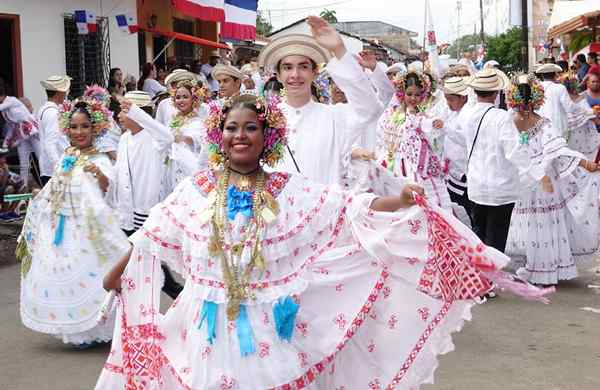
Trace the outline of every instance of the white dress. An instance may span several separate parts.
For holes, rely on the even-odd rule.
[[[596,129],[596,125],[591,121],[594,117],[593,113],[588,112],[590,108],[587,99],[583,98],[574,104],[577,108],[568,113],[568,125],[567,140],[569,148],[581,152],[589,160],[594,161],[596,157],[600,143],[600,134]]]
[[[513,209],[507,241],[506,252],[517,265],[525,263],[519,274],[536,284],[555,284],[560,280],[567,280],[577,277],[577,270],[572,243],[573,233],[587,235],[586,230],[593,228],[597,234],[598,214],[597,188],[595,202],[586,204],[578,200],[582,197],[586,197],[590,191],[576,185],[586,180],[576,181],[571,175],[583,169],[578,167],[579,161],[585,157],[580,153],[569,149],[563,137],[548,119],[542,118],[529,132],[528,150],[535,170],[539,170],[551,178],[554,191],[550,193],[543,190],[540,182],[531,189],[524,192]],[[585,207],[585,213],[595,219],[594,226],[587,227],[583,224],[577,224],[570,214],[569,207]],[[576,173],[584,176],[583,172]]]
[[[49,182],[30,203],[28,209],[20,239],[20,251],[28,253],[22,260],[20,311],[23,324],[32,330],[54,335],[67,343],[79,344],[111,340],[114,327],[114,313],[101,319],[103,302],[107,294],[102,285],[103,277],[127,251],[130,246],[124,233],[119,229],[118,216],[107,202],[94,177],[89,173],[83,172],[83,161],[81,156],[71,172],[70,180],[63,175],[62,161]],[[112,178],[112,164],[105,154],[90,155],[88,161],[95,164],[107,177]],[[53,198],[59,200],[55,205]]]
[[[490,288],[489,281],[473,264],[478,262],[500,267],[508,260],[503,254],[483,245],[474,234],[444,210],[424,204],[394,213],[373,212],[368,208],[374,197],[368,193],[356,196],[290,174],[272,173],[264,187],[278,200],[280,212],[261,237],[266,269],[261,276],[253,273],[250,287],[256,299],[243,301],[245,320],[228,321],[226,315],[227,298],[220,261],[208,254],[207,244],[212,232],[211,223],[202,222],[199,217],[210,204],[208,195],[215,187],[214,173],[206,171],[184,180],[165,201],[154,208],[144,227],[131,238],[134,244],[132,257],[123,276],[119,310],[120,316],[111,351],[95,389],[149,389],[357,389],[380,388],[415,389],[422,383],[431,382],[438,355],[453,350],[450,333],[461,329],[464,320],[469,319],[473,298]],[[159,313],[160,283],[160,259],[186,278],[184,290],[164,315]],[[277,317],[273,311],[288,298],[300,308],[291,322],[291,337],[285,342],[276,327]],[[240,235],[248,218],[238,214],[232,222],[232,235]],[[253,351],[243,356],[240,346],[253,344]],[[242,253],[242,265],[249,261],[249,249]]]

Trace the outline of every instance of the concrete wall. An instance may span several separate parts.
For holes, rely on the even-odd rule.
[[[122,68],[125,73],[131,73],[137,76],[139,72],[137,34],[127,35],[121,33],[116,24],[115,15],[129,12],[136,14],[136,0],[0,0],[0,13],[20,15],[20,33],[24,95],[30,99],[35,110],[45,101],[45,95],[39,83],[43,79],[50,75],[57,74],[65,74],[65,49],[63,13],[71,13],[77,9],[85,9],[95,12],[99,16],[105,16],[109,18],[111,58],[111,65]]]
[[[305,22],[294,25],[287,29],[277,33],[270,36],[269,35],[269,39],[273,39],[277,38],[281,36],[292,34],[305,34],[310,35],[311,33],[309,25]],[[348,51],[356,54],[363,50],[363,43],[361,40],[343,35],[341,35],[344,42]]]

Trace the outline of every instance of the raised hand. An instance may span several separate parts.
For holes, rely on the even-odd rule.
[[[346,52],[346,48],[338,32],[328,22],[321,18],[316,16],[308,16],[307,22],[311,28],[312,35],[322,47],[334,53],[338,59],[342,58]]]
[[[357,57],[357,60],[361,66],[365,69],[369,69],[372,71],[374,71],[377,65],[377,59],[375,53],[369,50],[364,50],[359,53]]]

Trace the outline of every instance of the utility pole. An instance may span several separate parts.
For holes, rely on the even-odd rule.
[[[480,10],[480,18],[481,24],[480,35],[481,43],[483,46],[485,42],[484,29],[484,19],[483,4],[483,0],[479,0]]]
[[[460,39],[461,15],[462,5],[461,0],[457,0],[457,28],[456,53],[456,58],[460,60]]]
[[[528,51],[529,47],[528,19],[528,0],[521,0],[522,8],[521,6],[522,16],[522,32],[521,41],[522,39],[521,48],[521,63],[522,71],[528,72],[529,68],[529,55]]]

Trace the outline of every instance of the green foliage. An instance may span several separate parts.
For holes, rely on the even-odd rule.
[[[256,29],[257,35],[266,36],[272,32],[273,28],[272,26],[266,18],[264,18],[260,11],[257,13],[256,24]]]
[[[458,39],[448,48],[446,52],[453,57],[457,57],[457,46],[459,50],[459,60],[461,56],[461,53],[471,50],[475,50],[477,45],[481,44],[480,34],[470,34],[462,36]],[[486,35],[486,41],[489,40],[489,36]]]
[[[569,50],[571,53],[575,53],[582,49],[588,45],[593,41],[591,32],[587,32],[579,31],[574,34],[569,44]]]
[[[494,37],[490,37],[487,41],[486,50],[486,60],[497,60],[505,71],[514,71],[520,68],[521,62],[522,32],[521,27],[515,26],[505,32]]]
[[[328,22],[332,24],[334,23],[338,23],[338,21],[335,10],[330,10],[325,8],[320,14],[320,18],[321,17]]]

